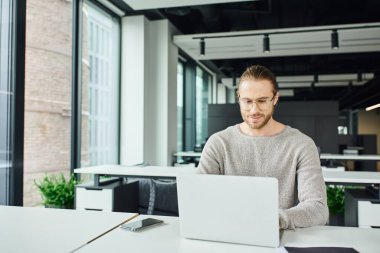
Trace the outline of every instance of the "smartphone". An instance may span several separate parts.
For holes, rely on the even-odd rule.
[[[121,228],[124,229],[128,231],[138,231],[144,228],[146,228],[155,225],[164,223],[163,222],[163,220],[156,219],[152,218],[147,218],[142,220],[129,223],[121,225]]]

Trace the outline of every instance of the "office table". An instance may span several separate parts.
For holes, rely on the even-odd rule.
[[[125,220],[133,215],[129,213],[121,213],[37,208],[0,206],[0,242],[1,252],[10,252],[14,253],[23,252],[69,252]],[[184,239],[180,236],[179,227],[179,218],[175,217],[155,216],[154,217],[165,221],[164,225],[153,227],[140,232],[130,232],[117,228],[83,247],[76,252],[80,253],[115,252],[152,252],[157,253],[218,252],[222,253],[227,252],[241,253],[250,252],[279,252],[278,249],[223,243]],[[289,231],[284,231],[281,237],[281,245],[299,247],[323,246],[352,247],[361,252],[373,253],[378,252],[380,245],[380,229],[320,226]],[[141,215],[134,220],[142,219],[151,216]]]
[[[380,155],[349,155],[337,154],[321,153],[320,158],[322,160],[371,160],[380,161]],[[178,157],[185,157],[200,158],[201,156],[201,152],[189,151],[183,151],[179,152],[173,153],[173,156]]]
[[[99,186],[99,176],[105,175],[109,176],[130,177],[146,178],[159,179],[175,179],[177,175],[182,174],[193,174],[197,173],[198,169],[191,167],[171,167],[159,166],[133,167],[117,165],[100,165],[102,166],[97,166],[82,168],[75,169],[73,173],[90,174],[94,174],[94,186]]]
[[[267,253],[282,252],[278,249],[262,247],[205,241],[185,239],[180,236],[179,222],[179,218],[175,217],[161,217],[155,216],[155,218],[163,219],[166,224],[160,226],[149,228],[144,231],[138,232],[131,232],[120,229],[116,229],[99,239],[78,251],[78,253],[87,253],[114,252],[112,253],[137,252],[172,253],[207,253],[211,252],[226,253],[246,253],[250,252]],[[360,252],[374,253],[379,251],[380,245],[380,230],[376,229],[366,229],[343,227],[335,227],[322,226],[302,229],[298,229],[294,231],[286,231],[282,234],[281,243],[282,246],[304,247],[319,246],[352,247],[356,249]],[[140,216],[139,219],[145,218],[145,216]]]
[[[373,172],[353,171],[322,171],[324,179],[327,184],[348,185],[371,186],[371,187],[367,188],[372,190],[379,199],[380,197],[380,172]],[[376,186],[378,188],[376,191],[376,188],[372,186]]]
[[[137,177],[160,178],[166,178],[175,179],[177,175],[184,174],[193,174],[198,173],[198,169],[191,167],[150,166],[142,167],[132,167],[117,165],[103,165],[97,166],[83,168],[79,168],[74,170],[75,173],[90,174],[94,174],[96,183],[97,183],[100,175],[131,177]],[[348,171],[323,171],[324,179],[326,183],[333,183],[366,184],[380,184],[380,172]]]
[[[335,183],[360,184],[380,184],[380,172],[376,172],[356,171],[323,171],[323,176],[326,183]]]
[[[380,155],[349,155],[335,154],[331,154],[323,153],[320,155],[320,159],[323,160],[347,160],[351,161],[355,160],[357,161],[361,160],[365,160],[380,161]]]
[[[9,253],[23,253],[27,252],[50,253],[67,253],[111,228],[132,216],[134,214],[126,213],[121,213],[101,212],[60,209],[33,207],[22,207],[0,206],[0,252]]]
[[[198,163],[201,156],[201,152],[195,151],[182,151],[174,153],[173,154],[173,163],[179,162],[179,159],[177,158],[181,157],[184,162],[185,160],[185,164],[191,163],[197,166]]]
[[[182,157],[194,157],[198,158],[201,157],[201,152],[189,151],[180,151],[182,152],[177,152],[172,155],[177,157],[179,156]]]

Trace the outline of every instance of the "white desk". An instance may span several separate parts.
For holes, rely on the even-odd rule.
[[[320,159],[325,160],[373,160],[380,161],[380,155],[351,155],[333,154],[323,153],[320,155]],[[201,157],[201,152],[187,151],[180,151],[182,152],[177,152],[173,154],[173,156],[188,157]]]
[[[326,183],[336,183],[357,184],[380,184],[380,172],[375,172],[353,171],[326,171],[326,170],[322,172],[323,174],[324,179]]]
[[[320,155],[320,159],[323,160],[345,160],[349,161],[356,160],[365,160],[380,161],[380,155],[350,155],[332,154],[327,154],[323,153]]]
[[[50,253],[67,253],[111,228],[132,216],[132,214],[126,213],[97,212],[46,208],[18,207],[0,206],[0,252],[8,253],[23,253],[27,252]]]
[[[96,166],[83,168],[79,168],[74,170],[75,173],[90,174],[106,175],[123,176],[135,177],[170,178],[176,178],[177,175],[182,174],[192,174],[197,173],[197,169],[192,167],[184,167],[156,166],[136,167],[132,167],[117,165],[102,165],[100,166]]]
[[[380,198],[380,186],[380,172],[374,172],[352,171],[328,171],[324,170],[322,171],[324,179],[327,184],[350,185],[357,185],[368,186],[377,185],[379,188],[377,191],[375,187],[372,187],[373,191],[377,196],[377,198]],[[376,193],[374,192],[379,191]]]
[[[116,176],[137,177],[164,178],[171,178],[175,179],[177,175],[184,174],[193,174],[198,173],[198,169],[190,167],[161,167],[157,166],[137,167],[129,167],[117,165],[103,165],[101,166],[96,166],[77,169],[73,170],[76,173]],[[375,184],[380,184],[380,173],[378,172],[347,171],[323,171],[325,182],[330,183],[342,183]]]
[[[272,253],[279,252],[278,249],[223,243],[184,239],[180,235],[178,218],[172,217],[157,217],[165,220],[166,224],[139,232],[128,232],[121,229],[116,229],[99,239],[78,251],[78,253],[87,253],[114,252],[112,253],[137,252],[172,253],[207,253],[211,252],[226,253],[246,253],[250,252],[267,253]],[[303,247],[318,246],[352,247],[360,252],[371,253],[379,252],[380,244],[380,230],[376,229],[366,229],[342,227],[334,227],[322,226],[283,232],[280,245],[285,246]],[[142,215],[139,219],[146,218]]]
[[[193,167],[170,167],[156,166],[136,167],[132,167],[117,165],[100,165],[102,166],[97,166],[75,169],[74,173],[88,174],[92,174],[95,176],[94,181],[94,185],[99,185],[99,176],[102,175],[116,176],[129,177],[139,177],[158,178],[162,179],[164,178],[175,179],[177,175],[182,174],[194,174],[198,172],[198,169]]]
[[[182,152],[177,152],[172,155],[177,157],[179,156],[182,157],[201,157],[201,152],[187,151],[180,151]]]
[[[133,214],[123,213],[101,212],[36,208],[14,207],[0,206],[0,240],[1,252],[10,252],[14,253],[23,252],[69,252],[128,218]],[[81,253],[89,252],[93,253],[100,252],[152,252],[157,253],[218,252],[222,253],[227,252],[241,253],[250,252],[275,253],[276,249],[224,243],[219,243],[185,239],[180,236],[178,218],[172,217],[154,216],[164,220],[166,224],[139,232],[128,232],[118,228],[94,241],[77,251]],[[376,229],[322,226],[283,232],[281,239],[281,245],[299,247],[324,246],[352,247],[360,252],[373,253],[378,252],[380,245],[380,230]],[[142,215],[134,220],[142,219],[149,216]]]

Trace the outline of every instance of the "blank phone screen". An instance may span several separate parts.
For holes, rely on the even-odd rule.
[[[146,218],[146,219],[129,223],[128,224],[124,224],[120,227],[126,230],[132,231],[136,231],[143,228],[153,225],[161,223],[163,223],[163,221],[161,220],[150,218]]]

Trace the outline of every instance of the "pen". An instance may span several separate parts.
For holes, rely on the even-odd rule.
[[[69,252],[72,253],[76,251],[89,244],[97,239],[110,232],[116,228],[122,225],[123,224],[128,222],[132,220],[138,216],[140,215],[138,213],[134,215],[126,220],[115,226],[106,231],[92,239],[80,246]]]

